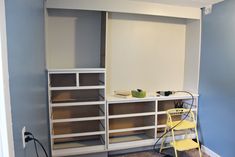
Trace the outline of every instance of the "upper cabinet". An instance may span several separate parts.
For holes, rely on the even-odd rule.
[[[69,9],[94,10],[99,11],[118,12],[139,14],[152,15],[165,16],[183,18],[196,19],[200,19],[201,15],[201,8],[208,7],[213,6],[211,5],[224,1],[222,0],[94,0],[48,0],[46,4],[47,9],[48,8],[55,8],[60,9],[58,8]]]
[[[83,68],[105,68],[105,40],[106,14],[105,12],[97,11],[74,10],[66,9],[47,9],[46,20],[46,41],[47,51],[46,56],[48,69],[60,69]]]
[[[112,94],[116,90],[128,90],[140,88],[150,92],[161,90],[187,90],[194,93],[198,93],[200,63],[201,32],[201,8],[210,7],[214,4],[223,0],[47,0],[45,13],[46,35],[46,51],[47,69],[54,69],[101,68],[106,70],[105,84],[107,84],[106,91],[108,95]]]

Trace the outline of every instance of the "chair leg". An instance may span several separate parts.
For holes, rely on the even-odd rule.
[[[166,138],[166,135],[164,135],[162,139],[160,150],[159,152],[161,153],[164,148],[163,146]],[[163,134],[165,134],[167,132],[167,128],[166,127]]]
[[[177,152],[177,151],[174,146],[175,157],[178,157]]]
[[[175,141],[174,130],[173,129],[171,130],[172,136],[174,147],[175,157],[178,157],[176,148],[175,147]]]
[[[195,127],[196,140],[197,140],[198,145],[199,157],[202,157],[202,153],[201,152],[199,140],[198,135],[197,128]]]

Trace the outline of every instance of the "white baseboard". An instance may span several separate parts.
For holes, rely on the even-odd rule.
[[[207,147],[203,145],[201,145],[201,151],[210,156],[211,157],[221,157],[221,156],[213,151]]]

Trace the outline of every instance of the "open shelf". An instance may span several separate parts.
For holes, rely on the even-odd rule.
[[[93,136],[85,136],[81,137],[65,138],[55,139],[53,140],[54,144],[53,145],[53,149],[62,149],[73,148],[88,147],[92,146],[105,145],[105,141],[104,140],[105,138],[101,135],[97,135]]]
[[[177,102],[174,100],[165,100],[163,101],[158,101],[158,112],[170,110],[168,109],[175,109],[173,108],[177,107],[175,103]],[[178,102],[181,100],[177,100]]]
[[[109,114],[110,116],[115,115],[120,115],[142,113],[150,113],[155,112],[155,102],[134,102],[132,103],[119,103],[109,104]]]
[[[104,131],[105,131],[105,127],[104,129],[105,124],[104,120],[94,120],[92,121],[85,121],[73,122],[55,123],[53,125],[53,134],[54,136],[58,135],[62,135],[59,137],[63,137],[63,135],[73,136],[77,136],[80,133],[85,133],[94,132],[95,135],[95,132]]]
[[[166,125],[167,119],[167,115],[165,114],[161,114],[157,116],[157,125]],[[172,117],[172,119],[173,121],[177,121],[182,119],[181,116],[176,116]]]
[[[51,102],[54,103],[58,103],[75,102],[81,102],[98,101],[104,101],[104,89],[82,89],[80,90],[52,90],[51,93]]]
[[[106,35],[105,28],[106,24],[105,23],[106,18],[105,12],[97,11],[73,10],[63,9],[47,9],[47,44],[47,50],[46,54],[47,60],[47,64],[48,68],[53,69],[58,69],[81,68],[105,68],[105,33]]]
[[[103,82],[105,81],[104,77],[104,73],[79,73],[79,85],[82,86],[104,86],[105,83]]]
[[[78,119],[78,120],[83,118],[85,121],[86,119],[88,120],[92,118],[97,118],[102,117],[103,119],[105,115],[104,106],[105,105],[89,105],[87,106],[75,106],[57,107],[53,107],[52,110],[52,121],[56,120],[71,119]]]
[[[180,136],[185,135],[186,130],[174,130],[175,136]],[[164,129],[166,128],[158,128],[157,131],[157,138],[158,138],[164,133]],[[188,135],[194,134],[194,131],[190,130],[187,130]],[[171,137],[171,133],[170,131],[167,135],[167,137]]]
[[[52,74],[48,75],[50,76],[50,87],[75,87],[77,84],[76,79],[77,81],[76,77],[76,73],[61,73],[59,74]]]
[[[68,106],[66,107],[73,106],[83,106],[96,105],[105,104],[105,101],[92,101],[88,102],[75,102],[61,103],[52,103],[51,106],[54,107],[65,107]]]
[[[155,126],[155,116],[144,116],[142,117],[133,117],[123,118],[113,119],[109,119],[109,130],[113,130],[124,129],[133,128],[144,127],[151,126]]]
[[[134,131],[118,133],[113,133],[109,134],[109,142],[110,144],[126,142],[137,141],[152,139],[154,139],[154,129],[150,130],[146,130]]]

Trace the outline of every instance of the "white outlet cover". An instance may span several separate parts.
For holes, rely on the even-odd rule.
[[[22,129],[22,138],[23,148],[27,147],[26,146],[25,139],[25,135],[24,135],[26,131],[26,127],[24,126]]]

